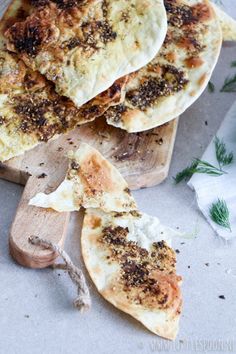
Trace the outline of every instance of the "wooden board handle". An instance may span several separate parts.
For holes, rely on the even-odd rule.
[[[26,183],[24,191],[16,212],[15,218],[10,231],[9,242],[10,252],[13,258],[21,265],[32,268],[44,268],[53,264],[58,255],[48,250],[43,250],[36,246],[31,245],[28,240],[32,235],[47,239],[56,244],[63,245],[65,239],[70,213],[59,213],[50,209],[44,209],[28,205],[29,201],[36,193],[45,191],[47,184],[46,180],[31,176]]]

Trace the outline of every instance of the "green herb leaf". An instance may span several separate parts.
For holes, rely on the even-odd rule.
[[[229,211],[226,202],[222,199],[218,199],[218,201],[212,204],[209,211],[211,219],[217,224],[221,226],[230,230],[231,232],[231,228],[229,218]]]
[[[231,63],[231,67],[236,67],[236,60],[232,62]]]
[[[221,169],[218,168],[211,164],[206,161],[200,160],[201,159],[196,159],[194,160],[198,162],[197,167],[195,173],[202,173],[207,174],[213,176],[220,176],[224,174],[226,174],[226,172]]]
[[[181,171],[182,172],[177,173],[177,174],[174,178],[176,184],[180,183],[181,181],[185,180],[185,181],[191,178],[191,177],[195,172],[196,168],[198,164],[198,162],[194,160],[191,165]]]
[[[215,150],[216,156],[219,166],[219,168],[211,164],[206,161],[196,158],[192,161],[191,165],[186,168],[177,174],[174,178],[176,184],[180,183],[181,181],[185,180],[185,181],[191,178],[193,174],[197,173],[201,173],[206,174],[217,177],[227,173],[228,172],[223,171],[223,167],[229,165],[233,162],[234,158],[234,156],[232,152],[228,153],[224,142],[222,138],[221,140],[217,137],[216,136],[214,142],[215,146]]]
[[[215,87],[213,83],[210,81],[208,83],[208,91],[209,93],[213,93],[215,91]]]
[[[222,138],[221,141],[217,136],[214,141],[215,145],[215,147],[216,157],[219,164],[220,170],[224,166],[230,165],[233,161],[234,157],[233,152],[228,153],[226,149],[226,146]]]
[[[230,77],[226,78],[223,86],[220,91],[221,92],[236,92],[236,74],[232,77]]]
[[[220,176],[226,173],[226,172],[221,169],[218,168],[205,161],[195,158],[190,166],[189,166],[177,174],[174,178],[176,184],[180,183],[181,181],[185,180],[185,181],[191,178],[193,174],[197,173],[201,173],[210,175],[215,177]]]

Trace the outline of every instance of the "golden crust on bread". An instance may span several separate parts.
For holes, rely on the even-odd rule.
[[[9,7],[0,23],[0,133],[0,161],[4,161],[21,154],[37,145],[72,129],[76,126],[93,120],[104,113],[112,104],[118,104],[121,100],[124,87],[128,79],[127,76],[119,79],[114,86],[87,103],[79,109],[74,104],[70,99],[59,95],[55,92],[54,85],[38,72],[31,69],[21,60],[14,54],[6,51],[3,32],[17,20],[23,20],[29,13],[31,8],[29,2],[19,1],[14,1]]]
[[[55,83],[57,92],[72,99],[76,105],[80,106],[108,88],[119,78],[140,68],[152,59],[159,49],[165,38],[167,23],[163,0],[132,0],[128,1],[96,0],[81,1],[73,0],[54,0],[50,1],[31,1],[32,9],[29,16],[23,21],[17,22],[5,32],[8,39],[8,49],[17,53],[31,69],[38,70],[50,80]]]
[[[98,290],[104,298],[121,310],[131,315],[142,323],[154,333],[169,339],[174,339],[177,333],[182,304],[182,298],[180,289],[181,277],[176,274],[176,258],[175,253],[165,240],[170,236],[171,231],[159,223],[158,219],[145,214],[135,213],[113,213],[107,214],[97,209],[87,209],[85,216],[82,231],[81,241],[83,258],[88,271]]]
[[[167,13],[168,21],[168,29],[165,41],[156,57],[147,65],[132,75],[126,86],[123,103],[107,110],[105,116],[109,124],[125,129],[130,132],[134,132],[146,130],[160,125],[176,117],[183,112],[200,96],[207,84],[218,58],[222,41],[222,36],[220,27],[213,9],[207,0],[165,0],[164,2]]]
[[[73,211],[78,210],[82,207],[87,208],[100,208],[106,211],[116,211],[118,212],[134,210],[138,207],[130,193],[127,183],[115,167],[109,162],[95,149],[84,143],[80,143],[78,150],[69,153],[69,167],[65,179],[55,191],[50,194],[39,193],[30,200],[30,204],[40,207],[51,208],[61,212],[66,211]]]

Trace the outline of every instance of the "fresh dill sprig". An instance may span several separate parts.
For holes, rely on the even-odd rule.
[[[219,168],[211,164],[206,161],[198,159],[195,159],[198,163],[195,174],[196,173],[202,173],[207,174],[213,176],[220,176],[224,174],[226,174],[226,172]]]
[[[222,199],[218,199],[217,202],[213,203],[210,208],[210,211],[209,209],[211,219],[217,224],[221,226],[230,230],[231,232],[231,227],[229,219],[229,211],[226,202]]]
[[[197,158],[195,158],[190,166],[189,166],[177,174],[174,178],[176,184],[180,183],[181,181],[185,180],[185,181],[192,177],[193,174],[198,173],[207,174],[213,176],[220,176],[226,173],[226,172],[212,165],[206,161],[201,160]]]
[[[215,91],[215,87],[213,83],[210,81],[208,83],[208,91],[209,93],[213,93]]]
[[[185,180],[185,181],[191,178],[193,174],[197,173],[201,173],[206,174],[213,176],[220,176],[227,173],[223,169],[223,167],[229,165],[233,162],[234,158],[233,152],[227,152],[226,146],[223,140],[224,139],[220,139],[216,136],[214,140],[216,158],[218,162],[219,167],[214,166],[206,161],[196,158],[192,161],[191,165],[184,169],[180,172],[175,175],[174,179],[176,184],[180,183],[181,181]]]
[[[234,61],[231,62],[231,67],[236,67],[236,60]]]
[[[236,74],[232,77],[230,77],[226,78],[223,86],[220,91],[221,92],[236,92]]]
[[[181,181],[190,179],[195,172],[197,167],[198,163],[196,160],[193,160],[192,164],[178,173],[176,175],[174,178],[176,184],[180,183]]]
[[[223,140],[222,139],[220,140],[216,135],[214,142],[215,146],[215,150],[216,156],[220,169],[222,170],[223,166],[225,166],[230,165],[233,161],[234,157],[233,152],[227,152],[226,146]]]

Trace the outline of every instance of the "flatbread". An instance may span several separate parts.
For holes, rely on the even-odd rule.
[[[5,33],[8,40],[8,49],[17,53],[26,65],[42,74],[55,83],[56,90],[59,94],[69,97],[78,107],[85,103],[111,86],[115,80],[140,68],[145,65],[156,55],[164,40],[167,29],[166,12],[162,0],[131,0],[127,1],[119,0],[42,0],[38,1],[32,0],[31,3],[34,9],[26,20],[15,24]]]
[[[158,55],[146,66],[132,75],[125,89],[125,97],[124,102],[106,111],[104,115],[108,123],[126,130],[129,132],[137,132],[146,130],[161,125],[183,113],[201,94],[205,88],[209,80],[218,58],[220,52],[222,41],[221,29],[213,9],[207,0],[164,0],[167,12],[168,22],[168,32],[164,43]]]
[[[73,102],[67,98],[59,95],[55,92],[54,85],[38,72],[29,68],[14,54],[6,51],[3,33],[13,21],[24,18],[29,10],[29,5],[21,0],[11,4],[0,23],[0,161],[4,161],[19,155],[41,143],[57,137],[61,134],[67,132],[72,129],[77,125],[83,124],[93,120],[104,113],[111,105],[118,104],[122,98],[122,91],[128,79],[127,76],[119,79],[113,87],[102,93],[79,109],[75,106]]]
[[[181,277],[177,275],[175,267],[176,259],[175,253],[168,244],[170,239],[177,233],[161,224],[158,219],[145,214],[131,213],[105,213],[97,209],[87,209],[83,224],[81,240],[83,258],[87,269],[100,294],[117,308],[133,316],[151,331],[163,338],[174,339],[177,335],[182,302],[182,298],[180,289]]]
[[[69,153],[69,168],[65,179],[55,191],[50,194],[39,193],[30,200],[30,205],[47,208],[52,208],[58,212],[79,210],[82,206],[85,208],[100,208],[106,211],[128,211],[137,209],[136,203],[130,193],[127,183],[115,167],[110,164],[98,151],[85,143],[81,143],[77,151]]]
[[[4,50],[0,50],[0,161],[4,161],[17,156],[33,148],[39,144],[47,141],[71,130],[77,126],[93,120],[97,117],[105,112],[110,106],[119,102],[122,94],[122,86],[125,85],[126,77],[119,79],[114,90],[108,90],[104,93],[98,96],[79,109],[75,107],[74,103],[66,97],[60,96],[56,93],[52,84],[46,80],[42,75],[27,68],[24,63],[15,56]]]
[[[24,63],[5,51],[0,51],[0,161],[4,161],[21,154],[37,145],[41,142],[45,142],[52,138],[73,128],[79,123],[78,110],[71,101],[56,94],[51,84],[48,84],[42,76],[36,72],[28,70]]]
[[[211,2],[211,4],[213,7],[216,13],[218,19],[220,23],[223,35],[223,41],[236,41],[236,20],[234,19],[226,13],[219,7],[215,4]]]

